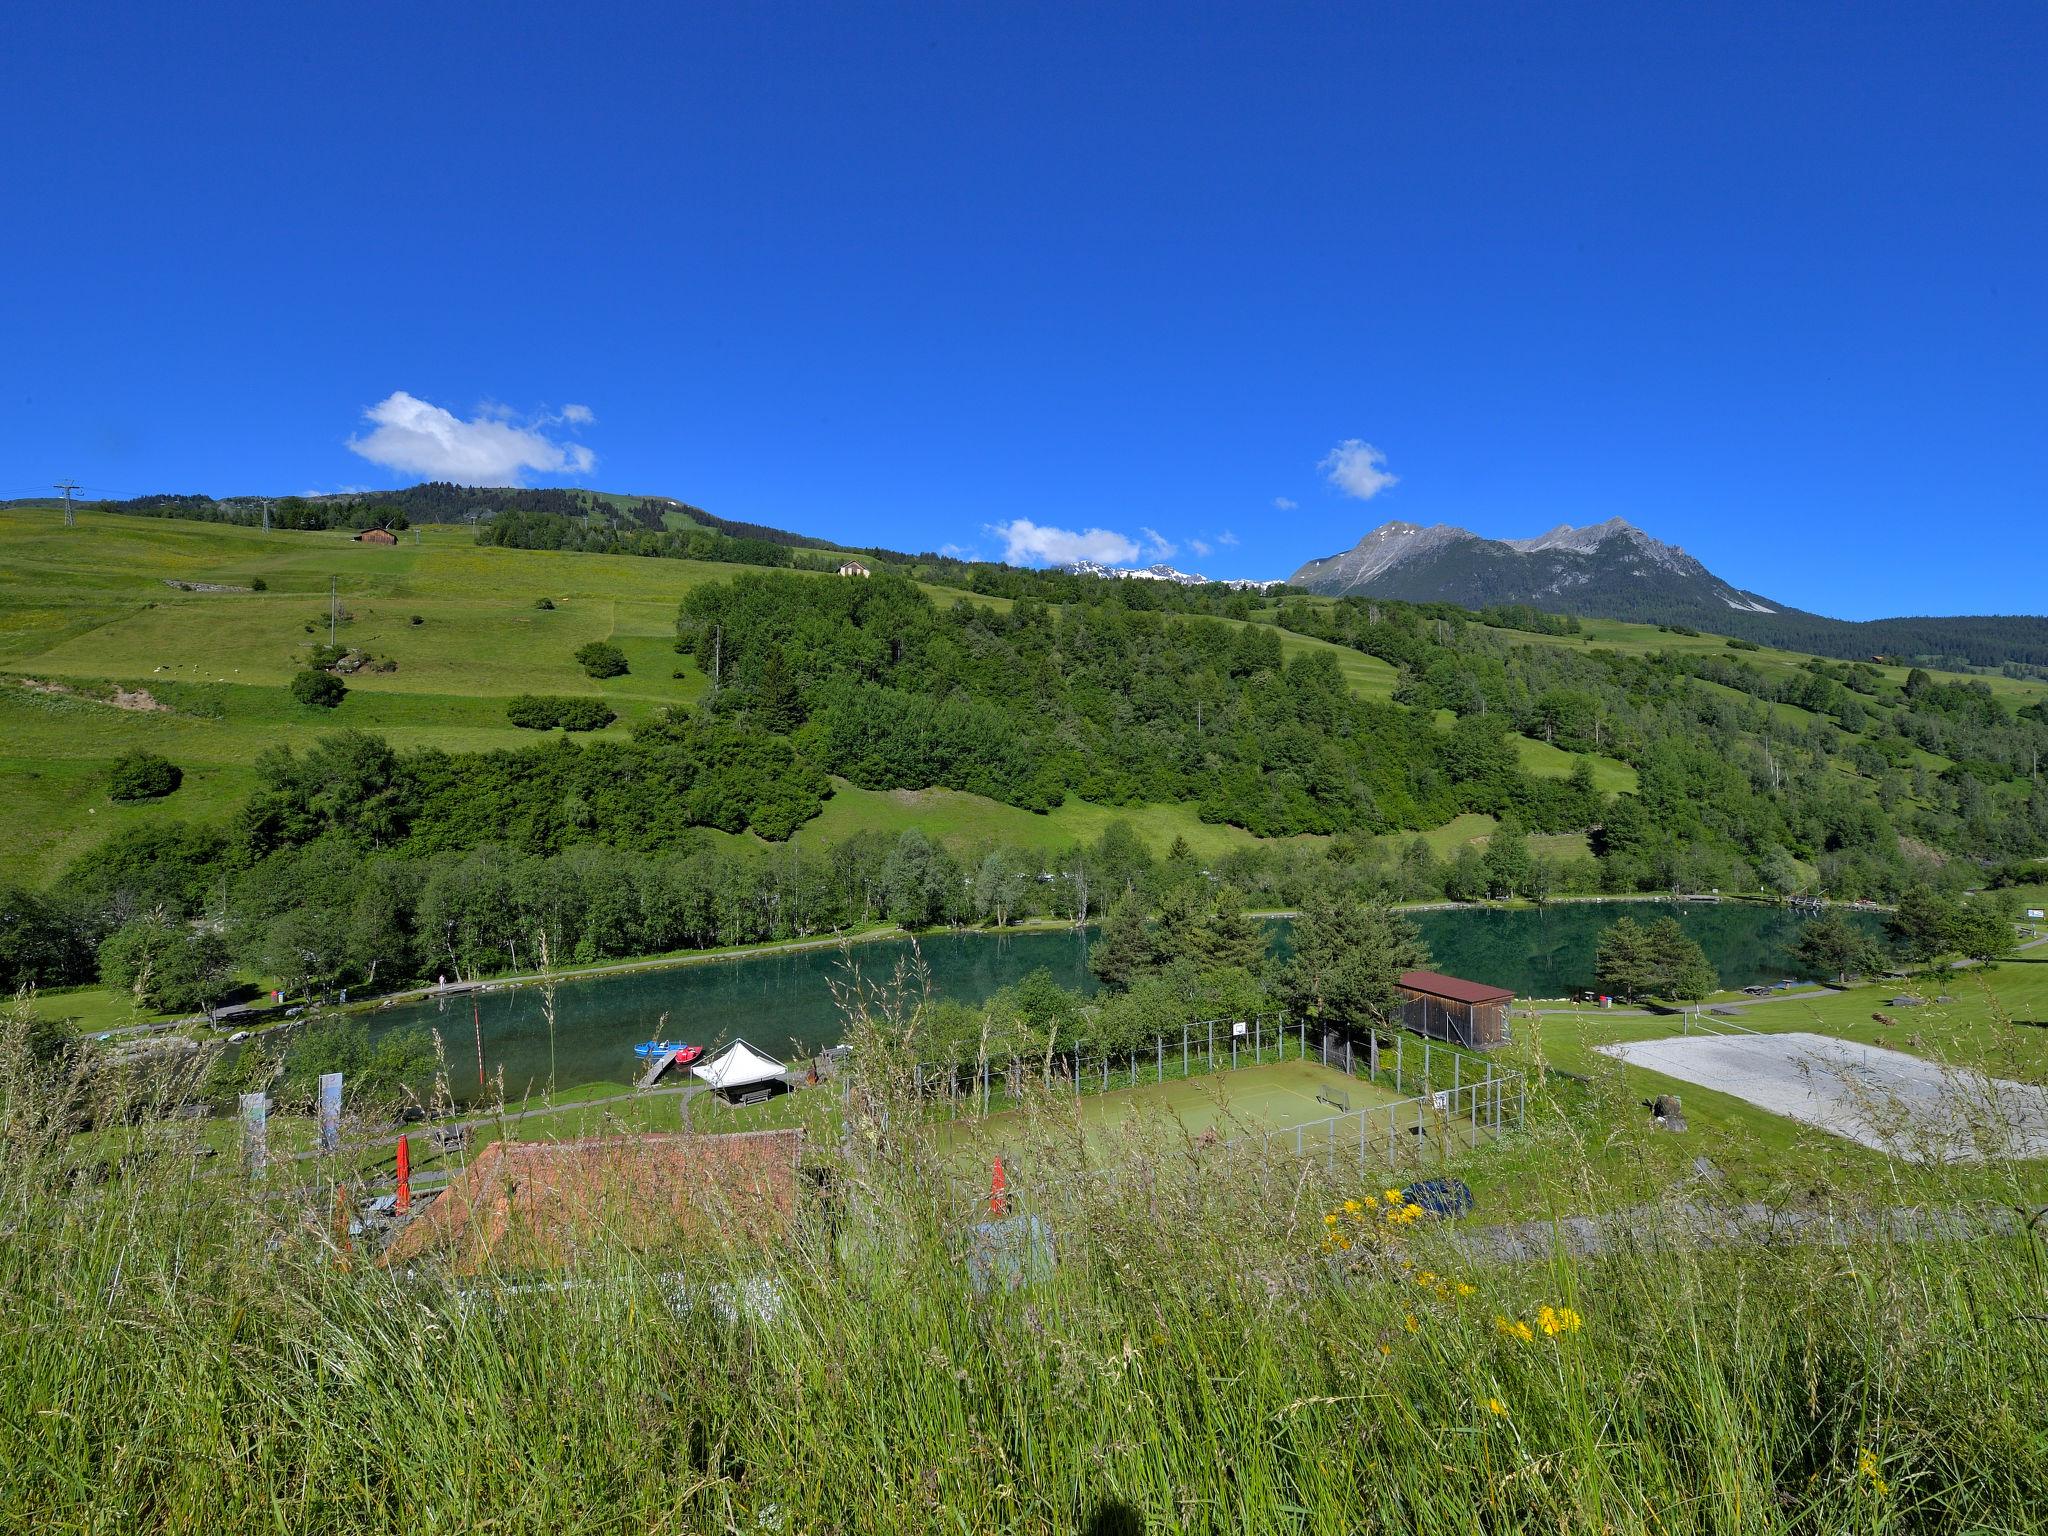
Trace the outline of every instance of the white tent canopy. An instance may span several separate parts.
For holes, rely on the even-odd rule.
[[[715,1089],[728,1090],[770,1082],[782,1078],[786,1070],[784,1065],[757,1051],[743,1040],[737,1040],[716,1058],[694,1066],[694,1074]]]

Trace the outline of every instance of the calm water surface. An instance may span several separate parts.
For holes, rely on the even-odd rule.
[[[893,940],[705,963],[562,983],[557,992],[556,1071],[559,1087],[632,1079],[631,1045],[656,1035],[710,1045],[739,1037],[786,1060],[809,1055],[838,1038],[840,1024],[829,984],[855,965],[865,978],[886,978],[910,952],[910,941]],[[1673,914],[1702,946],[1727,987],[1796,976],[1784,948],[1808,918],[1786,911],[1741,905],[1579,904],[1524,910],[1465,909],[1413,914],[1441,971],[1512,988],[1522,996],[1557,997],[1590,984],[1599,933],[1623,914],[1643,922]],[[493,1078],[502,1066],[508,1094],[546,1084],[549,1068],[548,1032],[538,990],[530,987],[428,1000],[373,1015],[372,1032],[421,1023],[442,1031],[458,1084],[474,1080],[474,1028],[480,1022],[487,1070]],[[917,943],[937,996],[977,1003],[1042,966],[1062,985],[1093,992],[1082,935],[1063,931],[932,936]],[[1277,947],[1285,951],[1289,924],[1271,923]]]

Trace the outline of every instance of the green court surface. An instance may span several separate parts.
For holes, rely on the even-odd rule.
[[[1114,1148],[1132,1134],[1183,1134],[1192,1138],[1213,1130],[1224,1141],[1285,1130],[1338,1115],[1338,1107],[1317,1097],[1319,1092],[1346,1098],[1353,1111],[1395,1102],[1399,1096],[1360,1079],[1312,1061],[1295,1060],[1084,1095],[1072,1107],[1091,1157]],[[1026,1142],[1030,1129],[1026,1111],[1005,1111],[977,1121],[960,1120],[939,1133],[964,1153],[976,1156],[1011,1155]]]

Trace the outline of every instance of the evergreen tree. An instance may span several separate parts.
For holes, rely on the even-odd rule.
[[[1385,1024],[1401,1003],[1397,980],[1402,971],[1428,965],[1428,950],[1415,926],[1382,904],[1341,901],[1315,906],[1296,920],[1292,935],[1294,954],[1277,978],[1275,990],[1294,1016],[1324,1023]]]
[[[1510,821],[1502,824],[1490,839],[1484,858],[1487,892],[1496,899],[1507,899],[1523,892],[1530,877],[1531,857],[1526,838],[1518,824]]]
[[[1866,973],[1881,964],[1881,955],[1876,946],[1866,935],[1835,912],[1829,912],[1806,925],[1788,949],[1788,954],[1801,969],[1811,975],[1835,978],[1836,985],[1846,985],[1850,973]]]
[[[1697,1001],[1717,990],[1720,984],[1718,974],[1700,945],[1686,933],[1676,919],[1667,917],[1652,924],[1646,934],[1653,958],[1656,979],[1651,989],[1657,995],[1670,1001]]]
[[[1631,1002],[1650,991],[1657,978],[1657,958],[1649,935],[1633,918],[1621,917],[1602,934],[1596,950],[1595,981],[1603,993]]]
[[[1091,971],[1111,992],[1127,992],[1136,981],[1156,969],[1160,962],[1160,951],[1141,905],[1134,897],[1126,896],[1112,907],[1090,949],[1088,958]]]
[[[1256,972],[1264,963],[1268,954],[1267,936],[1263,925],[1246,914],[1242,899],[1234,887],[1224,886],[1218,890],[1212,907],[1201,923],[1196,940],[1196,955],[1203,968],[1234,967]]]
[[[1897,907],[1886,920],[1886,933],[1903,959],[1915,966],[1928,964],[1936,958],[1957,948],[1954,942],[1959,913],[1954,903],[1924,884],[1914,884],[1901,893]]]

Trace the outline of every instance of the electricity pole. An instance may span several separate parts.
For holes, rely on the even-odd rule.
[[[74,482],[57,483],[53,488],[60,490],[64,494],[65,504],[64,523],[66,527],[75,527],[75,515],[71,494],[80,487]]]
[[[335,643],[336,614],[337,610],[337,589],[338,577],[330,576],[330,649]]]

